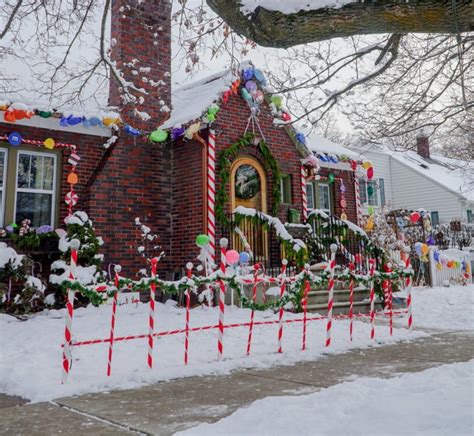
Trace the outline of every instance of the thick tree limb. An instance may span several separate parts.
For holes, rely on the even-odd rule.
[[[207,0],[208,5],[227,22],[233,30],[244,35],[263,46],[287,48],[295,45],[341,37],[382,33],[441,33],[450,34],[461,32],[474,31],[474,0],[400,0],[364,2],[354,2],[337,9],[325,8],[299,12],[294,14],[284,14],[278,11],[270,11],[258,6],[250,16],[245,16],[242,12],[240,2],[233,0]]]

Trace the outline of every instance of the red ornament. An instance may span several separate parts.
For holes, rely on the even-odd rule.
[[[12,123],[16,121],[16,119],[14,111],[13,110],[9,111],[11,110],[4,112],[4,120]]]
[[[283,112],[282,115],[282,120],[286,122],[291,120],[291,115],[289,113],[285,112]]]
[[[350,161],[351,169],[354,171],[356,171],[357,167],[357,161],[353,160]]]
[[[373,167],[371,167],[367,169],[367,177],[369,180],[373,179],[374,175],[374,171]]]
[[[416,224],[419,220],[421,216],[418,212],[414,212],[410,214],[410,219],[413,224]]]

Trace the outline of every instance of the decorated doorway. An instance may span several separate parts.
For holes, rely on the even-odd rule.
[[[231,186],[231,204],[232,210],[239,206],[255,209],[265,213],[267,212],[267,179],[265,171],[259,161],[252,157],[245,156],[236,159],[232,165],[230,174]],[[261,229],[256,228],[250,221],[243,222],[240,226],[243,233],[247,239],[256,261],[264,261],[267,257],[268,249],[267,232]],[[238,235],[234,235],[233,240],[233,245],[236,250],[241,251],[245,249],[241,240]]]

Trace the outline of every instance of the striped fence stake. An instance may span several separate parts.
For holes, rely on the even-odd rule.
[[[304,285],[303,304],[303,323],[302,344],[302,351],[306,350],[306,342],[307,322],[307,308],[308,296],[310,289],[310,283],[308,279],[306,279]],[[307,270],[308,265],[304,266]]]
[[[360,187],[359,180],[357,177],[356,173],[354,171],[354,185],[355,191],[356,205],[356,209],[357,223],[360,227],[361,224],[362,208],[360,193]]]
[[[308,217],[308,203],[307,199],[306,182],[306,177],[305,170],[303,165],[302,164],[300,168],[301,180],[301,185],[302,207],[302,214],[303,222],[307,222],[306,221]]]
[[[254,267],[254,273],[253,288],[252,299],[253,303],[255,303],[257,298],[258,274],[260,268],[260,264],[255,264]],[[250,354],[251,344],[253,332],[254,320],[254,316],[255,310],[253,309],[252,308],[251,313],[248,338],[247,349],[246,354],[248,355]]]
[[[119,280],[119,274],[121,271],[121,265],[115,265],[114,269],[115,273],[114,282],[115,288],[112,305],[111,327],[110,336],[110,341],[109,346],[108,357],[107,376],[111,376],[111,370],[113,350],[114,337],[114,333],[116,317],[117,300],[118,296]]]
[[[280,292],[280,301],[283,299],[286,288],[286,272],[288,261],[287,259],[283,259],[282,262],[281,283]],[[284,310],[283,306],[280,306],[279,311],[279,318],[278,341],[278,353],[282,353],[282,346],[283,324],[283,318]]]
[[[337,248],[337,244],[331,244],[330,248],[331,252],[329,267],[328,297],[327,321],[326,336],[326,347],[330,346],[331,342],[332,324],[333,309],[334,301],[334,281],[335,259]]]
[[[408,327],[411,332],[412,329],[412,324],[413,320],[412,313],[412,293],[411,295],[412,287],[412,283],[411,276],[409,275],[408,274],[405,280],[405,287],[407,294],[407,305],[408,323]],[[409,254],[407,252],[405,260],[405,272],[407,273],[412,271],[411,263]]]
[[[216,232],[215,215],[215,175],[216,155],[215,144],[216,138],[214,130],[210,130],[209,133],[208,145],[207,180],[207,197],[208,201],[207,226],[208,235],[210,240],[209,244],[211,257],[215,261],[216,246],[215,239]]]
[[[355,264],[351,262],[350,264],[349,262],[349,269],[351,274],[351,278],[349,284],[349,315],[348,313],[349,319],[349,325],[350,341],[354,340],[353,339],[353,312],[354,290],[354,279],[352,275],[353,273],[354,275],[355,268]]]
[[[392,282],[393,281],[389,280],[388,285],[389,305],[389,326],[390,336],[394,335],[393,334],[393,293]]]
[[[149,314],[149,323],[148,346],[148,358],[147,356],[148,367],[151,369],[153,366],[153,358],[154,336],[155,307],[156,287],[156,282],[155,284],[153,280],[150,285],[150,291]],[[153,258],[151,261],[151,279],[154,280],[156,277],[158,258]]]
[[[185,324],[186,322],[185,329],[185,345],[184,362],[186,366],[188,363],[189,339],[190,314],[190,302],[191,298],[190,293],[190,287],[186,291],[186,307]],[[190,261],[186,264],[188,280],[191,280],[191,277],[193,265]]]
[[[223,348],[224,326],[225,302],[225,284],[223,280],[219,280],[219,311],[218,334],[218,360],[221,360],[223,356]],[[224,276],[226,268],[226,254],[228,243],[228,241],[225,237],[220,240],[221,255],[220,266],[221,272]]]
[[[370,317],[371,329],[370,338],[375,340],[375,287],[374,283],[375,267],[375,259],[369,259],[369,263],[370,289],[370,297],[369,295],[370,303]]]
[[[72,364],[72,324],[74,308],[74,304],[75,292],[72,290],[68,290],[66,308],[66,321],[63,354],[63,363],[62,384],[66,383]],[[71,255],[69,280],[74,281],[75,277],[78,259],[78,251],[80,247],[80,241],[74,238],[70,243]]]

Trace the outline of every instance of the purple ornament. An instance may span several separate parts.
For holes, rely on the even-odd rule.
[[[341,181],[340,190],[341,193],[345,193],[346,192],[346,188],[344,183],[345,182]]]
[[[256,91],[257,89],[257,83],[252,80],[250,80],[246,82],[245,86],[248,91],[252,93]]]
[[[243,79],[247,81],[252,79],[254,76],[253,69],[251,68],[249,68],[245,70],[242,72]]]
[[[433,246],[431,245],[435,245],[435,241],[433,237],[430,235],[427,239],[427,244]]]
[[[8,233],[12,233],[14,232],[14,228],[10,225],[8,225],[7,227],[6,225],[6,230]]]
[[[47,225],[42,225],[36,229],[36,233],[39,234],[44,234],[48,233],[53,232],[53,228],[51,226]]]
[[[184,127],[176,127],[171,130],[171,137],[173,141],[184,135],[184,134],[186,130]]]

